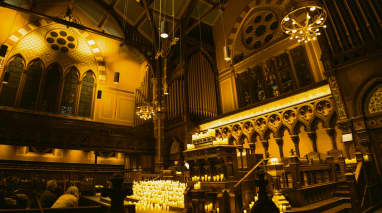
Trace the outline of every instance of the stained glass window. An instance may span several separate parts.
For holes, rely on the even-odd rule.
[[[27,70],[25,84],[23,90],[21,102],[21,107],[24,108],[29,109],[33,109],[36,103],[37,99],[38,92],[43,68],[42,62],[39,60],[35,60],[30,63]]]
[[[313,77],[311,72],[310,67],[309,61],[307,57],[305,48],[303,46],[299,46],[291,50],[291,54],[296,72],[297,77],[300,84],[300,86],[306,86],[312,83],[313,81]]]
[[[62,114],[73,114],[74,112],[74,108],[76,100],[77,90],[79,83],[78,71],[74,66],[66,75],[64,85],[62,100],[60,109]]]
[[[19,85],[20,79],[23,72],[24,66],[24,61],[22,57],[18,55],[16,55],[8,64],[6,67],[6,70],[9,74],[8,83],[3,85],[0,98],[0,105],[7,106],[13,106],[15,101],[16,96]]]
[[[61,77],[59,64],[53,64],[48,68],[45,80],[41,104],[41,111],[45,111],[54,113],[58,112],[57,111],[58,93]]]
[[[93,98],[93,93],[95,84],[95,80],[93,72],[89,71],[88,71],[82,81],[81,91],[80,95],[79,110],[79,115],[85,117],[90,117],[91,115],[92,104]]]

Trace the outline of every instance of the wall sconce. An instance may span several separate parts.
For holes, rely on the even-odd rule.
[[[4,84],[8,84],[10,75],[9,72],[5,72],[4,75],[4,77],[2,83]]]
[[[352,133],[346,133],[348,134],[343,134],[342,137],[342,141],[344,142],[348,142],[353,140]]]
[[[225,61],[230,61],[231,59],[228,46],[226,44],[223,48],[224,56]]]
[[[164,20],[162,20],[160,24],[160,36],[163,38],[167,38],[168,36],[166,24]]]
[[[120,73],[119,72],[115,72],[114,75],[114,84],[118,84],[119,82]]]
[[[103,91],[99,90],[97,92],[97,99],[101,99],[102,97],[102,92]]]

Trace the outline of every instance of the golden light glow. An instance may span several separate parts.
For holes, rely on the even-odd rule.
[[[27,32],[24,28],[21,28],[17,31],[24,36],[28,33]]]
[[[327,13],[323,8],[316,6],[308,6],[304,7],[301,7],[288,13],[281,21],[281,28],[286,34],[290,35],[290,39],[297,39],[298,42],[308,42],[316,39],[320,34],[320,28],[326,28],[325,22],[327,17]]]
[[[99,48],[95,48],[91,51],[93,51],[93,53],[99,53],[100,52]]]
[[[329,85],[325,85],[320,87],[307,91],[285,98],[260,106],[240,112],[206,123],[199,126],[200,130],[210,129],[229,124],[235,122],[251,118],[267,113],[278,110],[312,100],[326,96],[330,95],[331,93]]]
[[[137,109],[136,113],[139,117],[140,119],[147,120],[152,118],[155,114],[154,108],[152,106],[148,105],[144,105],[144,106],[137,107]]]
[[[95,43],[95,41],[93,40],[89,40],[88,43],[90,45],[94,45]]]
[[[17,42],[19,39],[17,36],[13,35],[11,37],[10,35],[10,40],[13,40],[11,41]]]

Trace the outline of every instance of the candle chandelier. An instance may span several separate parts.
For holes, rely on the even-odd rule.
[[[154,107],[150,105],[145,105],[137,107],[136,113],[139,118],[144,120],[148,120],[152,118],[155,114]]]
[[[322,8],[316,5],[301,6],[296,9],[290,12],[282,19],[281,24],[282,29],[286,34],[290,35],[290,39],[295,39],[299,42],[304,42],[306,43],[313,40],[316,40],[321,33],[319,28],[326,28],[325,22],[327,17],[326,11]]]

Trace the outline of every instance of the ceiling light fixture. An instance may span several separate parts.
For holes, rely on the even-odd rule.
[[[316,5],[310,5],[306,6],[302,6],[290,12],[282,19],[281,23],[281,27],[284,32],[289,35],[291,40],[295,39],[299,42],[304,42],[306,43],[310,41],[317,40],[317,36],[321,35],[320,30],[322,28],[326,28],[325,22],[327,17],[326,11],[322,8]]]
[[[167,26],[165,22],[165,20],[162,20],[160,23],[160,34],[161,38],[168,38],[168,36],[169,36],[167,32],[167,27],[165,26]]]
[[[136,113],[139,118],[145,120],[151,119],[155,114],[154,108],[150,105],[145,105],[137,107],[137,109]]]
[[[222,26],[224,39],[224,43],[223,50],[224,60],[228,62],[229,61],[231,60],[229,48],[227,45],[227,43],[225,38],[226,34],[225,36],[224,17],[224,12],[221,1],[219,0],[219,4],[220,8],[222,15],[221,13],[222,21]]]

